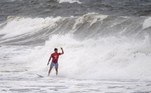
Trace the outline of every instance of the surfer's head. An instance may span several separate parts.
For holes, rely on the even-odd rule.
[[[53,49],[55,50],[53,51],[58,52],[58,49],[56,48]]]

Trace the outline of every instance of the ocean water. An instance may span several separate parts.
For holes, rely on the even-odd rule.
[[[105,0],[92,2],[91,0],[56,0],[51,1],[47,0],[46,1],[36,0],[38,1],[30,0],[7,0],[5,1],[0,1],[2,11],[0,19],[1,19],[0,28],[0,93],[63,93],[61,92],[70,93],[151,93],[151,44],[151,37],[150,39],[151,31],[151,19],[148,6],[151,4],[146,0],[139,1],[113,0],[114,1]],[[63,47],[65,54],[60,56],[59,61],[59,75],[55,76],[55,70],[53,69],[51,75],[47,76],[49,67],[47,64],[49,58],[54,48],[58,48],[61,53],[60,47]],[[69,5],[73,6],[70,11],[76,9],[81,9],[77,13],[65,12],[69,9],[65,5]],[[49,2],[49,6],[54,7],[49,10],[47,4],[42,12],[40,6]],[[126,10],[125,15],[121,15],[125,6],[128,6]],[[141,9],[144,7],[148,7],[147,17],[146,15],[146,10]],[[130,8],[137,13],[141,14],[136,15],[130,11]],[[116,11],[120,7],[116,5],[119,3],[123,9]],[[16,9],[21,9],[25,12],[22,13],[16,10]],[[98,8],[98,4],[105,7]],[[114,14],[111,13],[110,8],[113,9]],[[12,10],[8,11],[8,10],[11,6]],[[62,7],[59,12],[58,7]],[[34,7],[38,11],[32,10]],[[22,6],[19,6],[23,3],[26,3]],[[112,3],[112,7],[108,6]],[[86,9],[91,11],[84,10],[87,5]],[[66,15],[62,14],[64,11]],[[137,16],[143,14],[143,16]],[[30,8],[28,5],[30,3]],[[96,5],[91,7],[91,5]],[[44,14],[41,13],[44,11]]]

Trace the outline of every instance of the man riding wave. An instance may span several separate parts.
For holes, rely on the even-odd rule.
[[[48,61],[47,65],[49,65],[50,60],[52,59],[52,61],[50,65],[50,68],[48,72],[48,76],[49,76],[51,71],[53,67],[55,67],[56,73],[57,76],[58,74],[58,60],[60,55],[64,54],[63,48],[61,48],[62,52],[60,53],[58,53],[58,49],[56,47],[54,50],[54,53],[52,53]]]

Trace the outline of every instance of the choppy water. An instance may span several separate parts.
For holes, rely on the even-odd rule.
[[[0,93],[49,93],[47,92],[56,93],[60,93],[64,92],[69,93],[141,93],[151,93],[151,43],[151,33],[150,0],[56,0],[0,0],[0,66]],[[65,54],[59,57],[59,75],[55,77],[55,71],[53,70],[49,78],[47,75],[48,69],[47,62],[50,54],[56,46],[60,52],[60,47],[64,47]]]
[[[31,18],[40,17],[59,16],[78,16],[83,15],[88,13],[93,12],[110,15],[115,15],[120,16],[118,15],[127,16],[150,16],[151,12],[150,10],[151,8],[151,1],[149,0],[0,0],[0,21],[6,20],[8,16],[14,16],[33,17]],[[69,1],[70,3],[70,4],[68,3]],[[58,3],[59,2],[61,3]]]

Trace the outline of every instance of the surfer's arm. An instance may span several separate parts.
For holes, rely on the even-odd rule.
[[[63,52],[59,54],[64,54],[64,51],[62,47],[61,50]]]
[[[51,55],[48,61],[47,65],[49,65],[50,59],[51,61]]]

